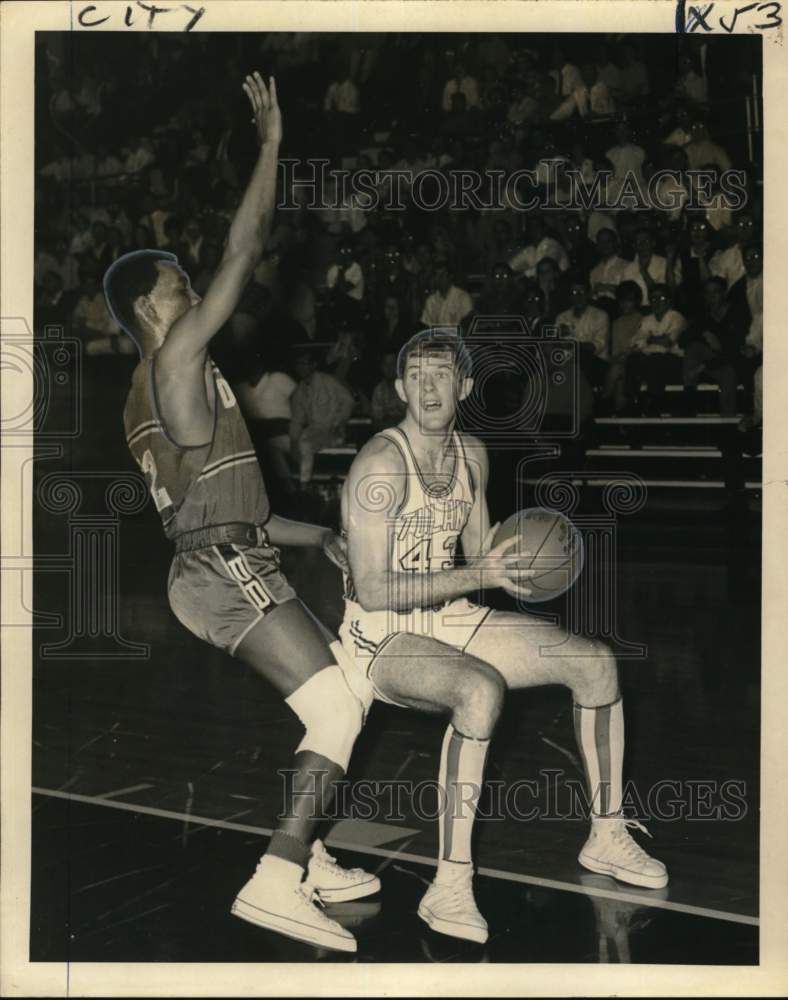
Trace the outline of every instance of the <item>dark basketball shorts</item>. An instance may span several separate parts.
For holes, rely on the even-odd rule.
[[[233,655],[239,644],[251,629],[276,607],[297,596],[279,567],[278,550],[268,546],[249,547],[226,543],[178,554],[174,557],[168,580],[168,593],[171,609],[180,622],[196,636]]]

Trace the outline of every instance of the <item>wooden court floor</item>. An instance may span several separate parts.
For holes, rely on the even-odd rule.
[[[372,819],[336,817],[325,833],[344,860],[381,870],[383,893],[339,916],[355,929],[361,961],[598,961],[740,963],[757,962],[760,608],[757,525],[733,525],[724,517],[655,516],[647,510],[619,532],[617,619],[622,639],[647,646],[646,658],[620,661],[627,733],[626,777],[644,808],[658,800],[661,814],[648,819],[648,849],[668,865],[672,882],[663,894],[629,889],[581,870],[575,859],[586,832],[584,820],[559,816],[567,789],[581,778],[567,692],[555,687],[511,695],[491,750],[487,784],[504,787],[537,777],[539,819],[481,819],[477,825],[478,899],[492,930],[489,944],[479,951],[421,928],[414,911],[436,854],[437,825],[403,793],[395,806],[381,799]],[[282,770],[300,737],[297,721],[264,683],[187,633],[168,611],[164,589],[170,553],[151,509],[121,523],[118,591],[120,631],[126,640],[150,645],[150,656],[137,660],[36,659],[33,680],[33,904],[30,957],[40,960],[217,961],[337,960],[247,926],[229,916],[229,904],[261,853],[282,801]],[[356,749],[349,778],[353,781],[416,783],[434,781],[444,721],[376,703]],[[338,574],[318,555],[286,555],[286,570],[307,604],[333,629],[341,609]],[[57,614],[68,602],[66,574],[36,573],[35,610]],[[36,520],[36,551],[56,551],[68,534],[67,518],[49,514]],[[57,626],[37,629],[34,650],[63,638]]]

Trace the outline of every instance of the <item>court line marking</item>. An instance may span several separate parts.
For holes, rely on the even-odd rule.
[[[98,797],[104,799],[108,799],[113,798],[134,792],[148,789],[154,787],[152,783],[144,783],[122,788],[99,794]]]
[[[477,867],[478,874],[492,878],[625,902],[640,903],[646,906],[758,927],[760,918],[661,899],[648,894],[626,889],[609,890],[485,867]],[[271,837],[273,829],[163,809],[33,786],[31,790],[33,794],[69,800],[190,823],[200,824],[204,827],[214,827]],[[332,846],[351,851],[436,867],[436,859],[420,855],[333,839],[329,837]]]

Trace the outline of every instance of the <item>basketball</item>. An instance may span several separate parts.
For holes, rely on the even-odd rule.
[[[514,513],[502,523],[495,535],[493,547],[516,535],[519,539],[514,553],[531,553],[522,557],[519,568],[537,570],[532,578],[522,577],[522,586],[531,590],[531,595],[523,600],[530,602],[539,602],[551,600],[566,592],[576,581],[582,569],[584,553],[581,533],[565,515],[545,508],[527,508]]]

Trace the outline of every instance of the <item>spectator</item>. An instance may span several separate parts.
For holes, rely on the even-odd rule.
[[[329,86],[324,97],[323,108],[325,112],[343,115],[358,115],[360,111],[360,92],[347,70],[339,75]]]
[[[707,82],[694,58],[690,54],[686,53],[679,58],[679,77],[676,83],[675,92],[680,99],[685,100],[694,105],[705,105],[708,100],[708,93]]]
[[[629,357],[633,339],[638,332],[643,317],[640,311],[642,292],[639,286],[635,282],[623,280],[616,287],[616,299],[619,315],[613,322],[611,330],[611,362],[608,370],[603,397],[607,406],[617,413],[622,411],[626,405],[625,381],[627,361]]]
[[[344,236],[338,243],[334,262],[329,266],[326,276],[326,286],[331,292],[337,320],[354,322],[360,319],[361,304],[363,300],[365,287],[364,274],[355,254],[352,240]]]
[[[148,227],[152,233],[157,247],[161,247],[164,243],[166,239],[164,225],[166,221],[173,213],[167,209],[157,205],[154,199],[150,194],[146,194],[143,199],[143,213],[138,221]]]
[[[64,288],[62,276],[55,270],[51,270],[43,274],[41,285],[37,288],[34,301],[35,311],[35,328],[40,331],[47,326],[65,327],[72,315],[75,305],[76,292],[67,292]]]
[[[195,219],[191,219],[186,225],[183,230],[182,239],[183,246],[189,258],[195,265],[199,266],[202,247],[204,241],[204,237],[199,222]]]
[[[509,124],[516,128],[524,125],[538,113],[539,103],[533,92],[528,90],[520,83],[514,83],[512,90],[512,99],[508,107],[506,117]]]
[[[715,167],[720,171],[730,170],[732,165],[728,153],[719,145],[712,140],[705,123],[697,119],[691,126],[691,140],[683,148],[687,158],[689,169],[696,170],[709,167]]]
[[[665,173],[661,176],[654,187],[652,195],[652,206],[672,222],[677,222],[681,217],[690,196],[689,188],[684,179],[688,165],[685,149],[674,147],[667,147],[662,155]]]
[[[67,240],[59,235],[51,249],[45,246],[36,253],[34,265],[34,283],[38,286],[42,286],[44,275],[49,271],[54,271],[58,273],[61,279],[64,291],[71,291],[79,286],[79,265],[76,256],[70,253]]]
[[[560,336],[573,338],[579,344],[579,362],[581,369],[592,385],[602,385],[607,375],[609,354],[609,318],[605,311],[590,304],[587,280],[581,275],[575,275],[569,279],[570,308],[558,314],[556,321]]]
[[[120,159],[103,144],[99,144],[96,160],[96,176],[103,179],[116,178],[123,173],[123,164]]]
[[[586,225],[579,213],[573,213],[565,219],[563,228],[564,238],[564,243],[571,270],[579,273],[588,274],[597,260],[597,252],[595,246],[588,238],[586,234]]]
[[[699,180],[695,183],[696,193],[696,204],[703,212],[707,221],[714,231],[718,233],[723,232],[729,229],[733,220],[733,214],[728,204],[728,199],[722,188],[720,172],[714,164],[703,164],[700,168],[704,175],[704,181],[702,185]],[[691,176],[690,180],[695,181],[697,176]]]
[[[617,144],[606,151],[605,157],[613,167],[613,173],[608,186],[610,201],[616,201],[625,183],[636,185],[638,190],[644,190],[645,184],[642,170],[646,157],[646,152],[642,147],[632,142],[632,133],[630,125],[626,121],[622,121],[616,127],[615,131]]]
[[[478,82],[475,77],[468,74],[463,63],[459,62],[455,65],[453,76],[448,79],[443,88],[441,103],[442,110],[446,113],[454,109],[452,98],[459,93],[464,97],[465,107],[472,109],[481,107]]]
[[[99,280],[99,272],[95,265],[86,263],[83,268],[81,292],[72,315],[72,323],[75,334],[84,341],[86,354],[91,355],[119,354],[134,354],[136,350],[134,343],[128,336],[121,336],[121,330],[109,313],[101,284]]]
[[[95,221],[91,227],[90,245],[86,249],[86,254],[95,265],[99,273],[103,274],[116,257],[110,244],[107,226],[102,221]]]
[[[703,290],[705,283],[711,275],[709,265],[714,252],[710,226],[702,216],[694,215],[689,220],[689,242],[681,255],[683,280],[682,285],[683,301],[687,314],[691,316],[697,313],[703,303]]]
[[[234,388],[246,420],[255,449],[267,475],[265,480],[274,495],[285,496],[292,491],[289,464],[290,450],[291,398],[296,388],[296,382],[272,360],[266,361],[259,354],[246,366]]]
[[[720,390],[720,414],[724,417],[732,417],[736,415],[737,373],[741,349],[746,337],[746,317],[728,302],[726,294],[727,289],[725,281],[721,277],[711,276],[704,285],[704,306],[694,319],[685,341],[685,353],[683,371],[683,379],[685,390],[685,402],[688,412],[695,412],[696,383],[703,377],[716,383]]]
[[[583,86],[583,80],[579,68],[567,60],[563,49],[557,47],[553,51],[551,62],[551,68],[548,75],[553,81],[556,96],[560,98],[567,98],[579,87]]]
[[[611,58],[608,47],[601,43],[596,50],[594,61],[597,73],[598,80],[604,84],[613,100],[618,100],[622,91],[622,74],[620,69]]]
[[[616,109],[615,103],[606,84],[599,79],[596,67],[591,64],[586,64],[582,67],[581,76],[581,82],[575,88],[549,116],[551,121],[563,121],[571,117],[576,113],[579,117],[584,119],[593,116],[604,116],[614,114]]]
[[[413,333],[412,324],[408,322],[407,312],[403,313],[400,301],[395,295],[387,295],[383,302],[382,317],[379,325],[375,327],[374,345],[378,354],[393,353],[398,354],[399,350]]]
[[[746,275],[729,290],[729,299],[734,309],[745,313],[749,321],[747,336],[741,350],[741,360],[738,368],[740,377],[748,394],[753,392],[753,377],[760,366],[763,346],[763,249],[760,243],[750,243],[743,248],[743,256]]]
[[[634,102],[638,99],[649,95],[649,83],[648,74],[645,64],[639,59],[635,45],[626,42],[622,47],[621,52],[623,66],[621,70],[620,84],[622,99],[629,104]]]
[[[406,407],[396,390],[397,354],[392,351],[388,351],[382,355],[380,363],[380,371],[382,378],[375,386],[372,393],[370,411],[374,430],[379,431],[396,425],[404,418]]]
[[[546,257],[553,259],[560,270],[565,271],[569,269],[569,258],[562,244],[552,236],[547,235],[543,217],[535,212],[528,216],[526,231],[526,237],[528,241],[524,247],[516,252],[508,261],[509,267],[515,272],[523,275],[527,278],[532,278],[536,276],[536,271],[539,261]]]
[[[737,216],[734,228],[734,243],[729,247],[714,254],[709,261],[709,269],[712,275],[718,276],[724,280],[726,287],[731,287],[746,274],[743,257],[742,247],[753,239],[755,232],[755,224],[752,214],[746,211],[741,211]]]
[[[323,448],[340,446],[344,442],[347,422],[352,414],[354,403],[353,396],[334,375],[318,371],[313,353],[308,351],[302,351],[295,357],[295,370],[299,382],[291,397],[291,413],[290,438],[292,459],[297,463],[299,481],[302,486],[308,485],[312,479],[315,455]]]
[[[650,289],[657,284],[667,284],[672,290],[681,284],[683,275],[680,259],[673,259],[669,262],[667,258],[654,252],[654,239],[650,229],[642,228],[637,231],[635,239],[635,260],[629,264],[624,273],[624,279],[634,281],[640,286],[644,305],[650,305]]]
[[[332,373],[353,396],[355,415],[366,415],[369,406],[365,391],[370,381],[366,368],[365,347],[363,338],[359,331],[345,327],[339,333],[336,340],[329,349],[326,355],[325,363]]]
[[[693,140],[691,114],[688,107],[684,105],[676,107],[674,128],[663,141],[663,145],[668,145],[680,147],[684,147]]]
[[[419,321],[429,327],[446,326],[458,326],[473,309],[473,302],[467,291],[453,284],[450,266],[447,261],[436,261],[433,282],[434,291],[427,299]]]
[[[518,303],[519,295],[515,274],[504,261],[498,261],[493,266],[488,277],[486,288],[478,303],[477,313],[488,317],[501,316],[510,316],[519,312]]]
[[[560,271],[557,262],[551,257],[543,257],[538,263],[536,271],[536,283],[542,295],[543,305],[543,315],[546,320],[552,322],[560,311],[567,308],[569,300],[569,291],[567,286],[566,275]]]
[[[651,289],[652,311],[644,317],[631,341],[626,375],[629,398],[639,400],[638,410],[647,416],[658,416],[663,412],[665,401],[665,386],[670,382],[681,381],[683,351],[679,345],[679,339],[687,327],[686,318],[671,307],[670,289],[665,284],[655,284]],[[647,382],[645,398],[640,397],[640,386],[643,381]]]
[[[453,94],[450,99],[450,109],[445,113],[440,127],[442,135],[449,140],[456,139],[473,141],[481,136],[484,126],[484,121],[477,109],[468,109],[464,93],[458,92]]]
[[[159,244],[159,249],[174,253],[179,256],[184,255],[183,230],[183,221],[178,215],[168,215],[164,221],[163,230],[164,236],[163,240]]]
[[[153,233],[149,227],[142,223],[138,223],[134,228],[132,240],[132,249],[152,249],[154,244]]]
[[[124,164],[124,170],[129,173],[138,173],[150,166],[155,162],[156,157],[155,148],[151,139],[147,136],[142,136],[132,145]]]
[[[592,298],[598,302],[606,305],[617,302],[617,290],[624,278],[629,262],[618,255],[618,237],[616,231],[606,228],[599,231],[596,241],[599,263],[591,269],[589,278],[590,282]]]

